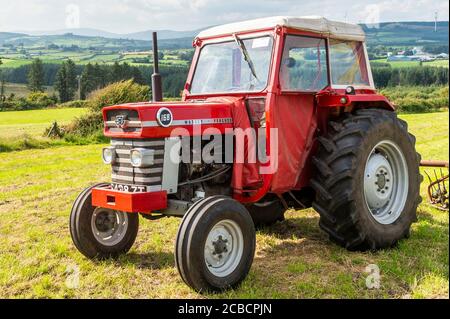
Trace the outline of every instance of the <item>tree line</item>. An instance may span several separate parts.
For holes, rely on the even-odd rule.
[[[133,66],[126,63],[115,63],[111,65],[103,64],[96,64],[77,65],[70,59],[61,64],[47,64],[36,58],[31,64],[15,68],[3,68],[3,77],[6,82],[21,83],[27,83],[30,90],[34,92],[44,91],[44,87],[53,85],[58,93],[60,102],[65,102],[77,99],[86,99],[91,92],[104,87],[108,84],[124,80],[133,79],[136,83],[150,85],[153,71],[152,66]],[[372,69],[375,85],[381,88],[392,86],[415,86],[448,85],[449,68],[421,66],[400,68],[393,68],[387,63],[373,63]],[[179,97],[183,89],[189,68],[185,66],[161,66],[160,71],[163,81],[163,91],[165,97]]]
[[[133,66],[125,62],[121,63],[107,64],[89,63],[85,65],[76,65],[71,59],[67,60],[61,64],[44,63],[38,57],[29,65],[25,65],[14,68],[3,68],[5,81],[7,82],[27,84],[29,89],[34,92],[39,91],[43,92],[46,86],[54,86],[58,94],[60,101],[64,102],[79,98],[84,99],[93,91],[104,87],[110,84],[124,80],[133,79],[135,83],[150,85],[153,68],[150,66]],[[188,68],[184,66],[160,66],[160,73],[163,78],[163,86],[164,96],[169,97],[180,97],[188,72]]]
[[[443,85],[448,85],[449,81],[449,69],[444,67],[418,66],[411,67],[393,68],[388,64],[372,65],[372,71],[374,80],[376,87],[385,88],[385,87],[406,86],[420,86]]]

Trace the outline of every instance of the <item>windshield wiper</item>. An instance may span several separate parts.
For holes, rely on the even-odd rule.
[[[241,52],[250,69],[252,74],[255,78],[255,79],[259,81],[258,77],[257,77],[253,62],[252,61],[244,43],[236,34],[233,34],[233,37]]]

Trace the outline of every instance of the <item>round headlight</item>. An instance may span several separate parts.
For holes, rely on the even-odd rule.
[[[132,150],[130,155],[131,163],[134,166],[138,166],[138,167],[142,165],[142,155],[140,151],[138,150]]]
[[[105,164],[109,164],[113,163],[115,155],[115,152],[113,148],[103,148],[102,153],[102,157],[103,161]]]

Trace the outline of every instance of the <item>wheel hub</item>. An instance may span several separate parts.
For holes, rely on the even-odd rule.
[[[392,224],[399,218],[405,205],[408,193],[408,169],[405,158],[400,148],[392,141],[386,140],[377,144],[373,149],[366,162],[364,180],[364,195],[367,206],[374,219],[381,224]]]
[[[233,220],[225,220],[219,222],[213,227],[208,235],[205,243],[204,254],[205,262],[210,272],[219,277],[224,277],[231,273],[238,265],[243,253],[243,235],[239,226]]]
[[[233,249],[232,242],[232,238],[230,233],[223,227],[216,227],[210,234],[206,245],[208,250],[205,257],[208,264],[212,267],[219,267],[224,265],[227,261]]]
[[[120,242],[124,237],[126,233],[128,226],[128,216],[126,213],[102,208],[96,208],[92,214],[91,223],[91,227],[93,235],[96,240],[103,245],[108,246],[113,246]]]
[[[374,154],[370,157],[366,166],[365,175],[364,188],[366,196],[366,199],[373,212],[376,213],[376,210],[385,206],[389,201],[392,190],[393,178],[391,166],[386,157],[380,154]]]

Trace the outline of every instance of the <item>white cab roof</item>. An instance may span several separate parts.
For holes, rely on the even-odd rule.
[[[273,28],[277,26],[283,26],[300,30],[319,33],[331,38],[347,40],[364,41],[365,39],[365,34],[363,30],[359,25],[333,21],[327,19],[323,17],[317,16],[291,17],[293,16],[274,16],[276,17],[263,18],[227,24],[214,27],[205,30],[199,33],[198,38],[204,38],[213,37],[245,31],[249,31]]]

